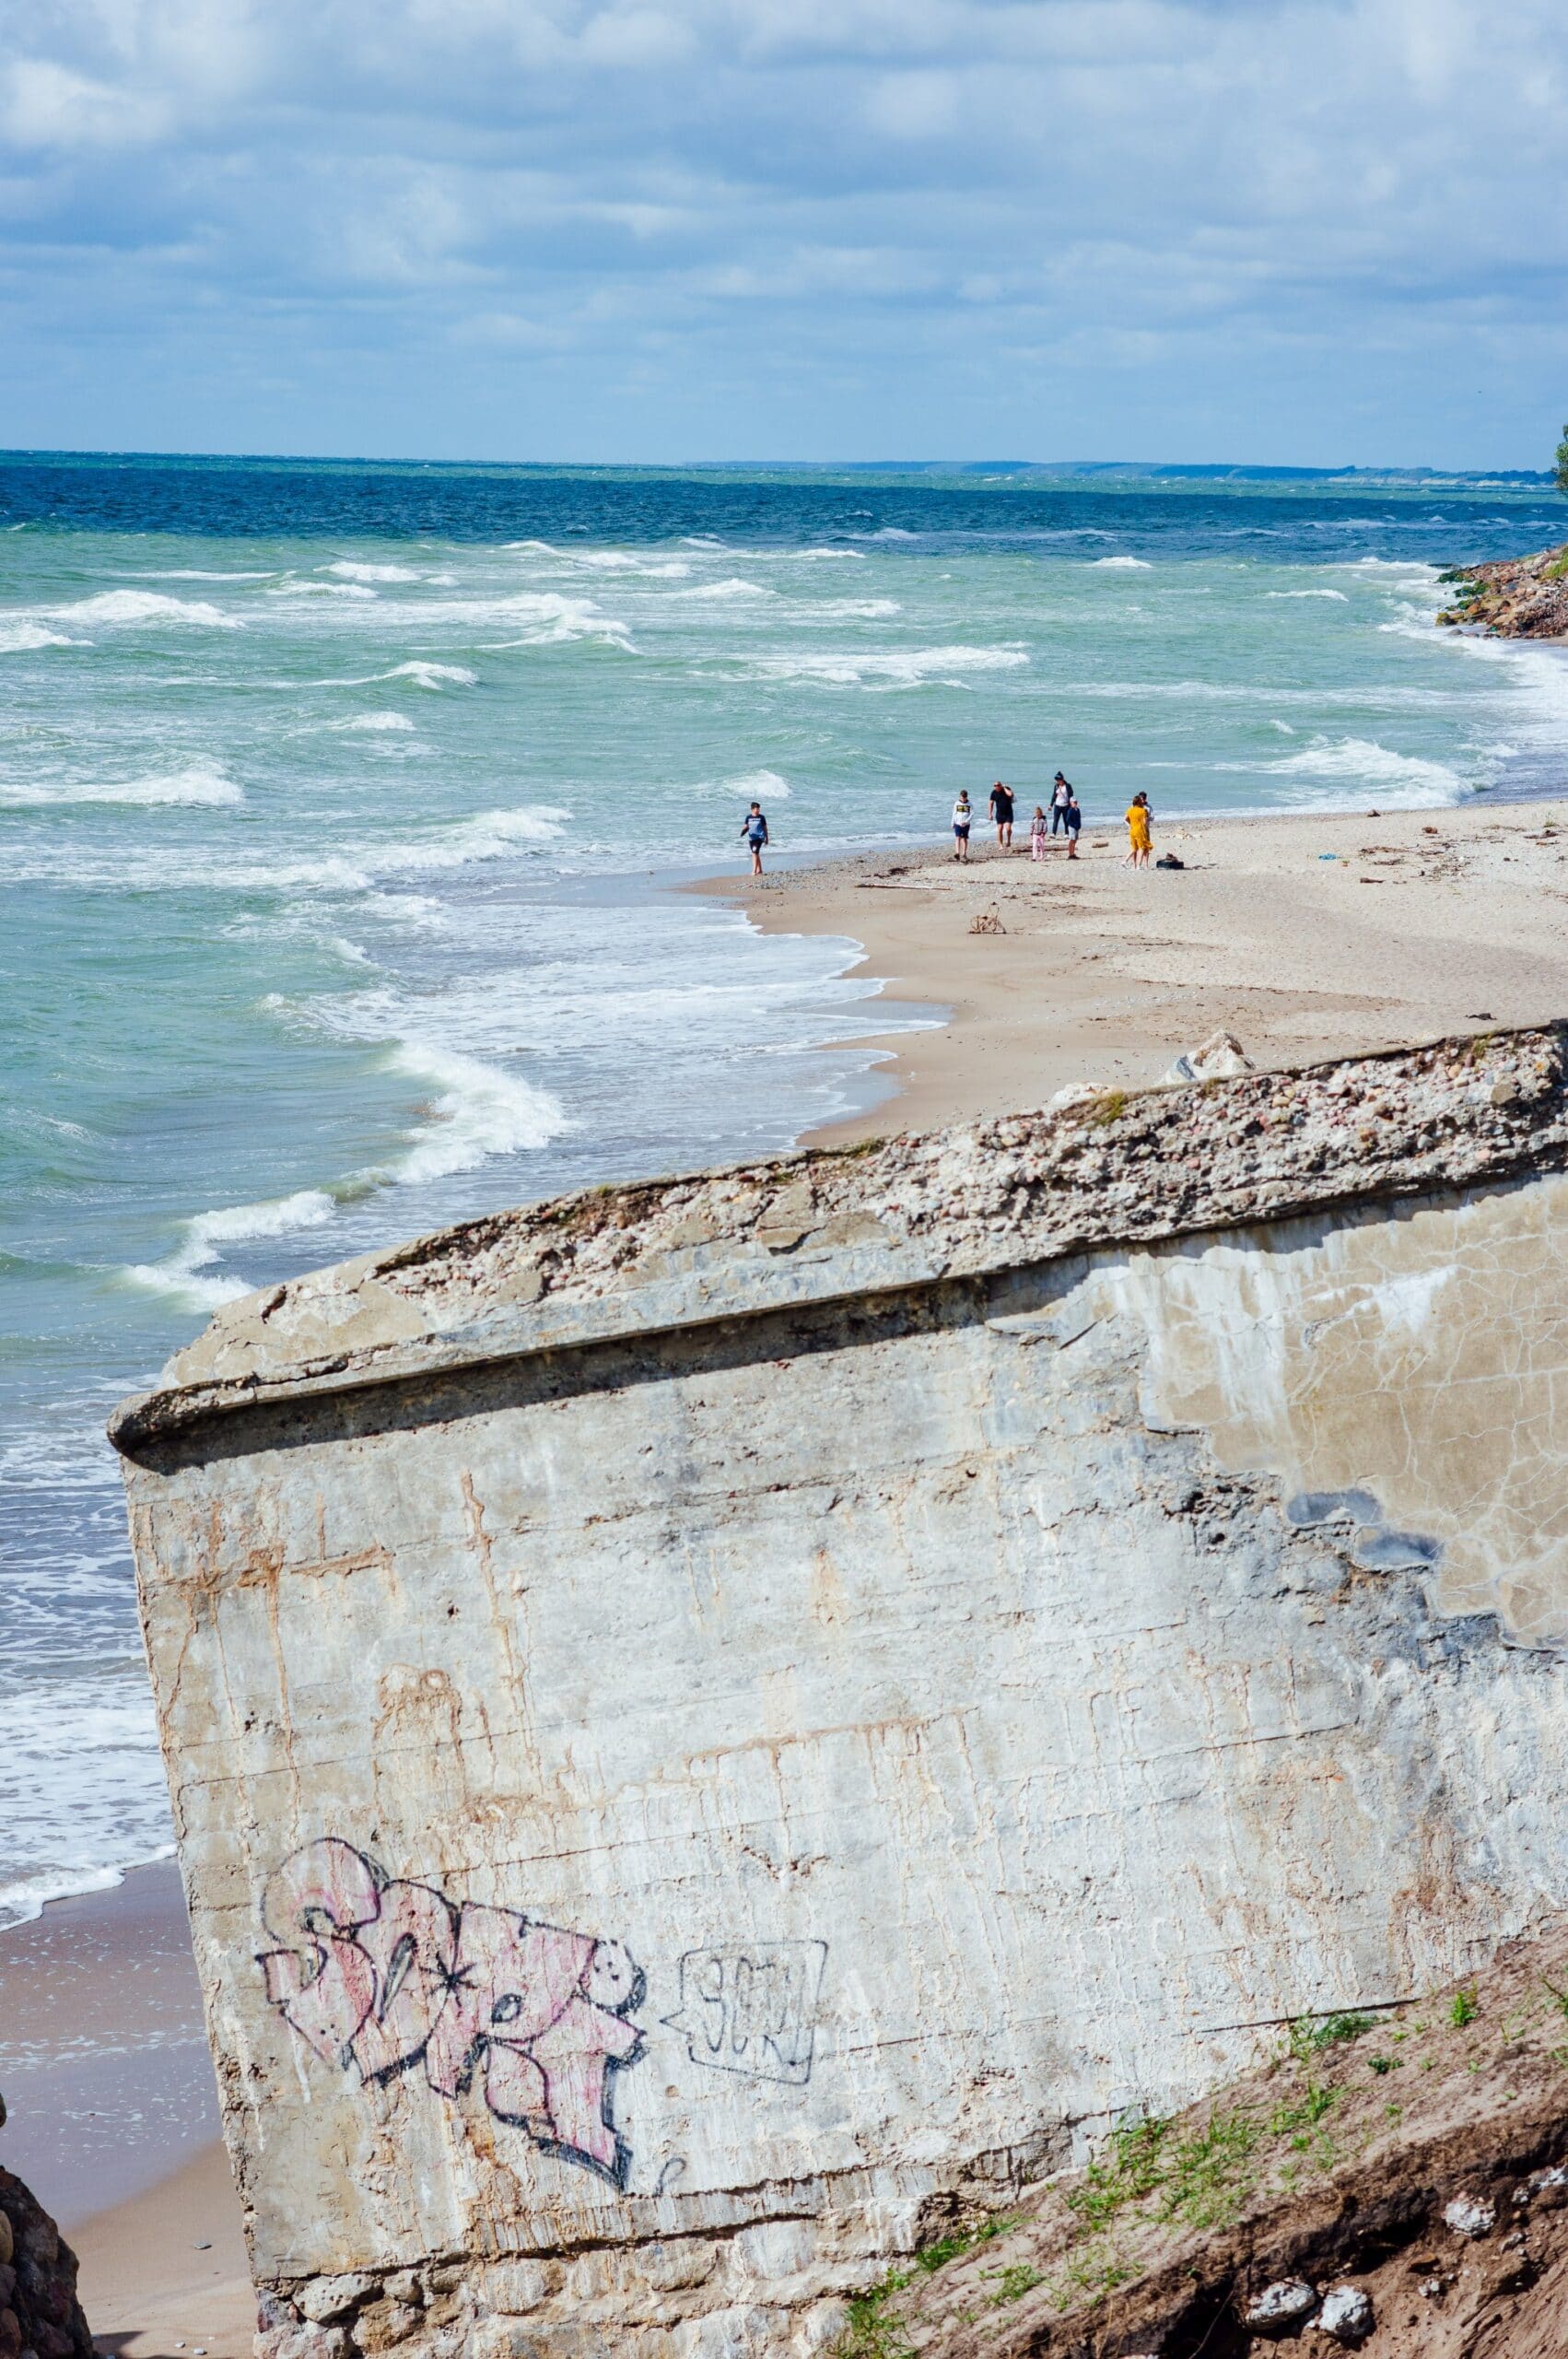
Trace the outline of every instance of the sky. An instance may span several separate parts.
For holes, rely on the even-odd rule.
[[[1568,31],[1562,0],[0,0],[0,446],[678,464],[689,460],[1068,459],[1544,467],[1568,411]]]

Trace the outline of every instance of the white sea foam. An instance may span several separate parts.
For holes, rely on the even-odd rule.
[[[1414,807],[1433,803],[1456,803],[1470,792],[1465,780],[1447,764],[1398,752],[1375,741],[1353,737],[1332,739],[1319,734],[1301,750],[1268,765],[1270,776],[1305,780],[1340,781],[1375,792],[1381,801]]]
[[[784,778],[771,769],[765,769],[716,780],[696,781],[685,790],[690,793],[705,797],[720,798],[739,804],[747,804],[754,799],[763,803],[787,801],[791,790]]]
[[[439,691],[450,686],[472,687],[477,685],[479,674],[465,666],[415,659],[399,664],[387,671],[345,679],[323,682],[322,686],[355,687],[378,684],[399,679],[407,679],[424,690]]]
[[[696,585],[672,593],[673,599],[686,600],[728,599],[745,597],[774,599],[780,594],[773,589],[736,577],[710,583]]]
[[[158,1747],[152,1698],[143,1669],[127,1663],[76,1676],[47,1679],[35,1685],[10,1677],[0,1698],[0,1821],[6,1826],[6,1872],[0,1883],[0,1927],[28,1921],[55,1898],[113,1888],[125,1868],[172,1856],[167,1788]]]
[[[369,563],[339,558],[317,569],[345,581],[364,584],[415,582],[424,578],[417,569],[396,564]]]
[[[687,579],[692,571],[690,564],[682,560],[649,560],[621,552],[570,551],[561,553],[572,564],[587,569],[653,579]]]
[[[1028,664],[1028,653],[1016,649],[987,649],[954,645],[923,650],[876,650],[766,656],[746,659],[756,675],[769,678],[812,680],[836,686],[871,685],[889,688],[909,688],[940,684],[961,685],[963,675],[1018,668]]]
[[[119,1274],[123,1284],[163,1294],[187,1309],[209,1311],[252,1290],[246,1281],[213,1273],[226,1246],[276,1238],[323,1226],[338,1209],[335,1199],[322,1189],[303,1189],[285,1197],[209,1211],[185,1221],[174,1250],[159,1262],[127,1265]]]
[[[474,1058],[417,1039],[400,1040],[388,1055],[388,1068],[432,1086],[438,1092],[427,1109],[427,1122],[394,1168],[392,1176],[403,1183],[424,1183],[474,1168],[495,1156],[538,1150],[573,1126],[554,1094]]]
[[[1435,583],[1440,578],[1439,569],[1424,561],[1417,559],[1387,559],[1370,556],[1354,560],[1346,560],[1337,569],[1368,576],[1390,578],[1404,577],[1427,581]]]
[[[81,804],[110,805],[236,805],[244,802],[243,789],[216,765],[195,764],[179,771],[152,775],[125,781],[0,782],[0,805],[16,808]]]
[[[30,621],[0,617],[0,653],[28,652],[50,647],[64,647],[88,643],[76,640]]]
[[[814,546],[793,551],[778,552],[783,556],[807,560],[843,560],[864,561],[867,554],[863,549],[846,547],[820,547]]]
[[[186,568],[182,569],[147,569],[143,578],[153,580],[201,581],[217,582],[241,582],[276,579],[276,569],[259,570],[221,570]]]
[[[380,875],[455,868],[497,857],[526,844],[542,844],[559,838],[572,813],[565,808],[537,805],[496,809],[425,835],[367,849],[365,864]]]
[[[848,620],[890,618],[904,611],[901,603],[889,598],[872,598],[864,600],[829,600],[803,603],[797,610],[811,620],[845,619]]]
[[[1090,561],[1090,569],[1115,569],[1121,570],[1142,569],[1153,569],[1149,562],[1129,555],[1112,555]]]
[[[487,601],[452,601],[448,613],[465,611],[495,624],[517,623],[528,626],[521,639],[499,642],[499,646],[560,644],[586,639],[601,640],[629,651],[631,644],[627,625],[604,614],[589,600],[575,600],[553,593],[512,594]]]
[[[275,598],[330,597],[365,602],[376,599],[377,592],[357,582],[326,581],[309,580],[295,580],[277,584],[265,594]]]
[[[176,626],[238,630],[245,628],[240,619],[205,602],[182,600],[161,593],[143,591],[119,590],[100,593],[53,610],[60,618],[103,626],[153,627]]]
[[[1267,599],[1282,601],[1300,600],[1318,600],[1349,603],[1346,593],[1328,588],[1315,588],[1288,591],[1270,591],[1265,593]]]
[[[415,732],[415,724],[410,718],[400,712],[364,712],[328,725],[338,731],[360,734],[407,734]]]

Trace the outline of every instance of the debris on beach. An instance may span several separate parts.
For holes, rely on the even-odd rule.
[[[994,906],[988,910],[978,912],[972,921],[969,929],[971,934],[1002,935],[1005,930],[999,912]]]
[[[1235,1035],[1223,1028],[1216,1031],[1196,1050],[1179,1055],[1163,1077],[1162,1087],[1178,1087],[1207,1081],[1235,1078],[1251,1073],[1256,1069]]]

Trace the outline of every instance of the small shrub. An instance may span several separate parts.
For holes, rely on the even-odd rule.
[[[1449,2021],[1455,2027],[1465,2027],[1476,2020],[1479,2010],[1474,1991],[1462,1989],[1456,1994],[1449,2008]]]

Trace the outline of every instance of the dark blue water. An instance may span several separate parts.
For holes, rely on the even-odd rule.
[[[1483,478],[1428,487],[1266,483],[973,484],[801,472],[576,470],[404,463],[0,453],[0,522],[120,533],[171,533],[210,536],[371,537],[487,542],[529,538],[649,545],[700,534],[798,544],[896,533],[970,546],[1071,548],[1110,536],[1137,555],[1168,558],[1231,552],[1313,562],[1326,557],[1408,556],[1440,564],[1504,556],[1568,534],[1568,504],[1543,487],[1502,485]]]

